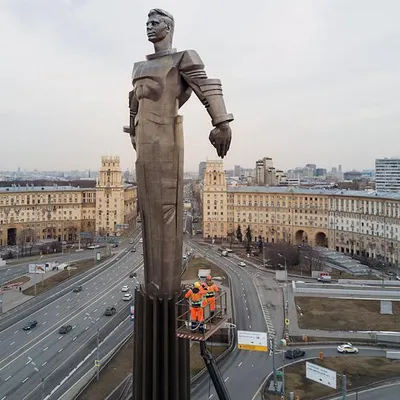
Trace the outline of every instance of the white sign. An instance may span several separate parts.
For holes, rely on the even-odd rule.
[[[238,330],[238,348],[240,349],[247,350],[264,351],[264,352],[268,351],[268,341],[266,332],[260,332],[244,331]]]
[[[335,389],[337,388],[337,376],[336,372],[326,368],[320,366],[310,362],[306,362],[306,377],[309,379]]]

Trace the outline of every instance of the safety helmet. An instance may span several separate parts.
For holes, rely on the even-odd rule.
[[[211,281],[212,280],[212,276],[210,275],[209,274],[206,278],[207,281]]]
[[[195,282],[194,284],[194,288],[195,288],[199,289],[201,286],[200,282]]]

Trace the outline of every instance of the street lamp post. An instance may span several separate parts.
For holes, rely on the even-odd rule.
[[[99,329],[97,326],[96,348],[96,350],[97,356],[96,354],[97,359],[95,364],[96,366],[96,375],[97,381],[99,381],[100,363],[99,342]],[[95,322],[88,312],[86,315],[88,317],[92,324],[95,324]]]
[[[285,277],[285,296],[284,318],[285,322],[284,327],[285,335],[285,339],[288,339],[289,334],[288,333],[288,324],[286,324],[287,321],[289,317],[289,292],[288,279],[287,264],[287,260],[285,256],[278,252],[278,256],[282,257],[284,259]]]

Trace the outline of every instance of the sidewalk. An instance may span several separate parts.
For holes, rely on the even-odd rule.
[[[49,271],[44,274],[28,274],[24,275],[30,278],[30,280],[21,286],[22,290],[20,292],[18,287],[10,290],[4,291],[2,296],[3,304],[3,313],[7,312],[12,309],[25,302],[35,296],[31,296],[25,295],[21,292],[28,288],[34,286],[36,281],[37,286],[40,287],[42,279],[46,279],[63,271]]]

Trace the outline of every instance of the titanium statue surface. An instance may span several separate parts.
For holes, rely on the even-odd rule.
[[[178,115],[178,110],[189,98],[193,91],[209,112],[213,128],[208,139],[216,149],[218,156],[222,158],[227,154],[231,141],[231,129],[229,124],[233,119],[233,115],[226,112],[220,79],[211,79],[207,77],[202,60],[194,50],[190,50],[177,52],[172,46],[174,19],[172,15],[162,9],[153,9],[148,13],[147,30],[148,40],[154,44],[154,53],[147,56],[145,61],[134,63],[132,78],[133,90],[129,93],[130,127],[124,127],[124,131],[130,134],[133,146],[137,153],[136,172],[138,191],[138,199],[142,223],[144,266],[144,289],[153,298],[168,294],[169,298],[180,291],[181,281],[183,234],[183,181],[184,145],[182,123],[182,116]]]

